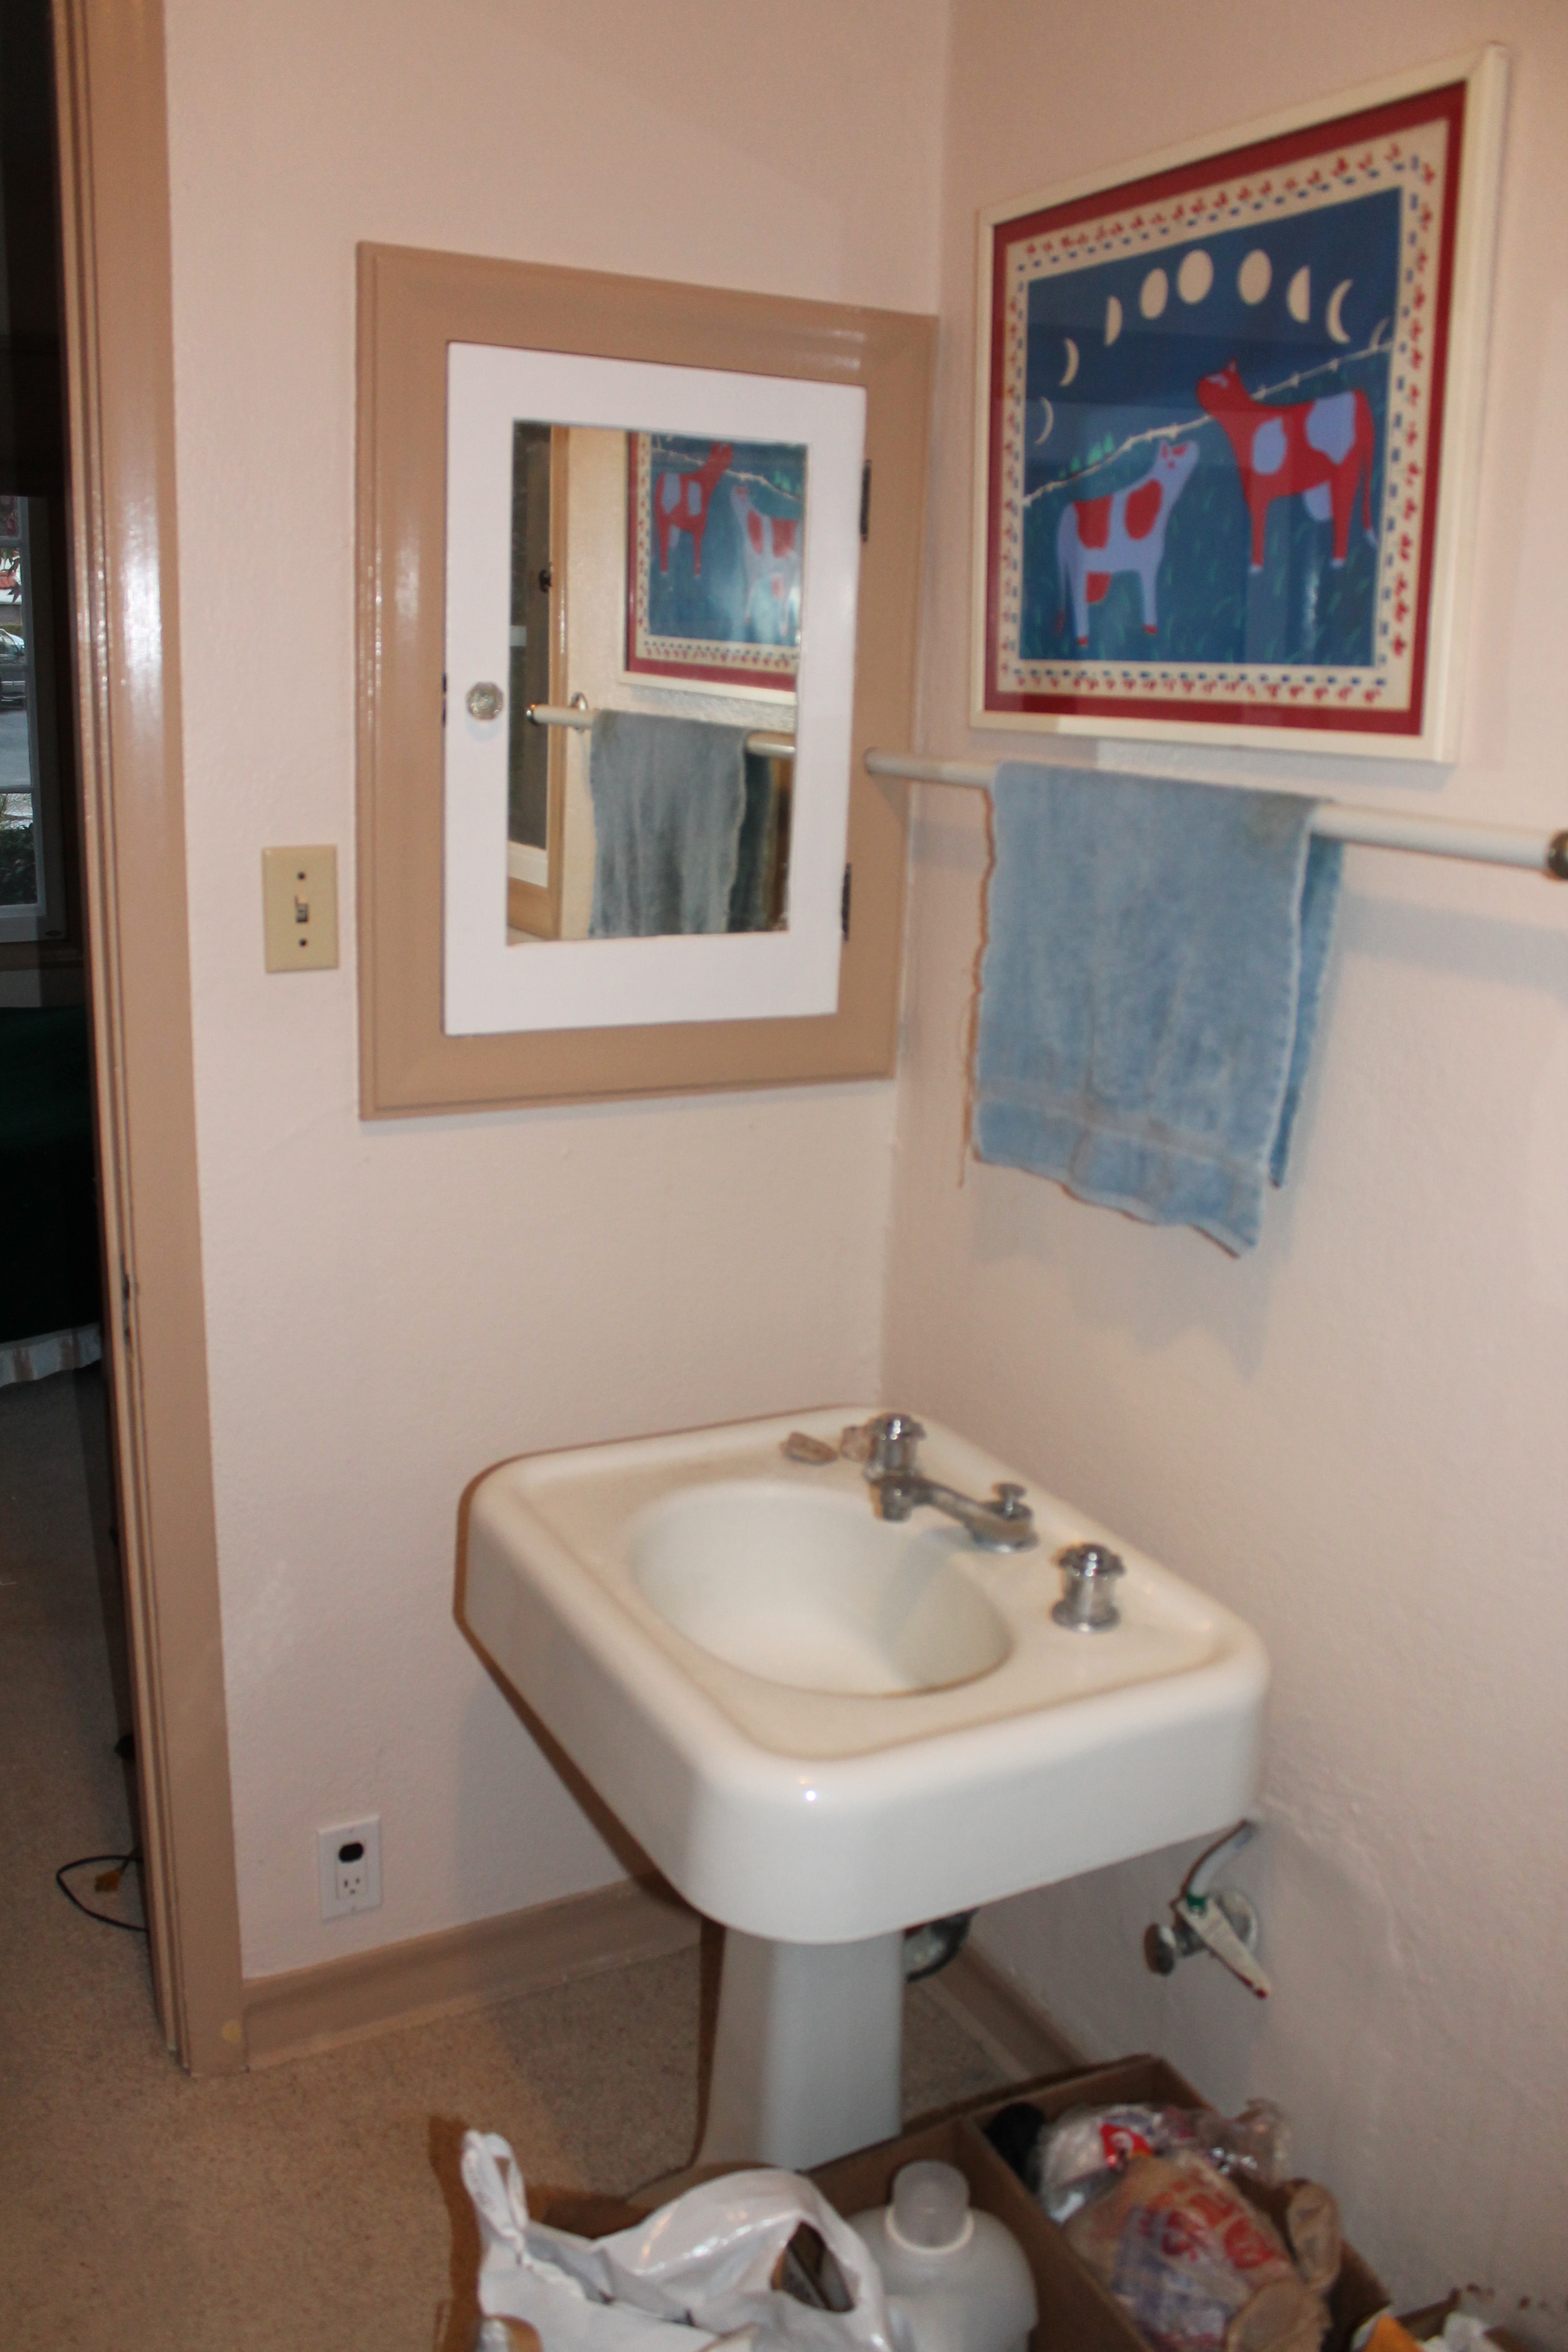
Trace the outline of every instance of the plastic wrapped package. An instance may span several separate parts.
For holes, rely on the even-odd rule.
[[[1061,2225],[1110,2188],[1135,2159],[1196,2148],[1197,2137],[1192,2114],[1180,2108],[1142,2105],[1115,2105],[1069,2112],[1042,2134],[1036,2146],[1030,2183],[1048,2218]]]
[[[1316,2352],[1329,2323],[1324,2301],[1301,2277],[1278,2231],[1203,2157],[1189,2149],[1168,2156],[1135,2156],[1104,2191],[1080,2206],[1066,2224],[1069,2242],[1158,2352]]]
[[[1149,2105],[1122,2105],[1070,2111],[1039,2134],[1026,2177],[1050,2219],[1061,2224],[1107,2189],[1134,2158],[1192,2152],[1205,2157],[1217,2170],[1270,2185],[1282,2178],[1289,2166],[1289,2125],[1282,2111],[1268,2100],[1254,2100],[1234,2119],[1204,2109]]]
[[[694,2189],[626,2230],[592,2241],[531,2221],[521,2172],[505,2139],[470,2131],[465,2135],[461,2169],[481,2232],[479,2302],[486,2321],[525,2322],[537,2332],[543,2352],[702,2352],[716,2340],[744,2336],[750,2352],[894,2352],[881,2277],[862,2240],[805,2179],[772,2169],[734,2173]],[[485,2351],[500,2343],[492,2328]]]

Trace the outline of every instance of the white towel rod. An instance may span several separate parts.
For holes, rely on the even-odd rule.
[[[594,710],[584,702],[565,707],[534,703],[526,707],[526,717],[530,722],[537,726],[567,728],[580,732],[591,730],[595,715]],[[794,758],[795,745],[794,736],[772,730],[755,730],[745,737],[745,749],[750,753],[778,758]]]
[[[1519,828],[1432,818],[1324,802],[1317,809],[1311,830],[1321,838],[1534,870],[1560,881],[1568,879],[1568,829],[1548,837]],[[997,772],[993,764],[936,760],[872,750],[865,753],[865,767],[871,775],[977,788],[990,787]]]

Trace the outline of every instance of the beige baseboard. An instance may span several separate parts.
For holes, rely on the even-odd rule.
[[[498,2003],[606,1969],[681,1950],[698,1942],[700,1920],[664,1885],[626,1879],[598,1890],[293,1971],[245,1980],[243,1990],[247,2062],[253,2069],[326,2050],[388,2031]]]
[[[701,1921],[664,1882],[626,1879],[597,1890],[301,1969],[244,1980],[246,2045],[251,2068],[268,2066],[420,2022],[496,2004],[595,1973],[689,1948],[699,1940]],[[1080,2066],[1086,2062],[1041,2006],[972,1944],[924,1987],[925,1992],[1013,2078],[1020,2080]]]
[[[940,1974],[928,1980],[925,1990],[952,2020],[978,2042],[1009,2079],[1019,2081],[1078,2068],[1088,2063],[1045,2011],[1011,1978],[970,1943]]]

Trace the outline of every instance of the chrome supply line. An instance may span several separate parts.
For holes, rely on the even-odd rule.
[[[536,726],[566,728],[579,732],[591,730],[595,713],[582,700],[566,707],[538,703],[526,706],[526,720]],[[782,732],[762,730],[747,734],[744,749],[756,755],[793,759],[795,750],[795,737]]]
[[[1548,836],[1520,828],[1415,815],[1323,801],[1318,805],[1311,830],[1321,837],[1362,845],[1393,849],[1536,871],[1559,881],[1568,881],[1568,828]],[[927,759],[870,749],[865,755],[865,769],[874,776],[982,789],[991,787],[996,772],[994,764]]]

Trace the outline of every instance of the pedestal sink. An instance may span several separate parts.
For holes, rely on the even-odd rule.
[[[1005,1479],[1023,1485],[1041,1536],[1037,1549],[991,1553],[932,1511],[886,1523],[854,1463],[796,1464],[780,1450],[795,1431],[832,1442],[876,1408],[852,1406],[522,1458],[487,1474],[473,1492],[459,1597],[460,1621],[675,1886],[728,1930],[703,2158],[739,2158],[799,2168],[898,2131],[902,1931],[911,1926],[1212,1831],[1246,1811],[1255,1794],[1267,1663],[1258,1639],[1231,1612],[939,1423],[928,1423],[920,1464],[931,1477],[977,1497]],[[1058,1550],[1088,1540],[1113,1545],[1124,1559],[1118,1626],[1089,1635],[1054,1623]]]

